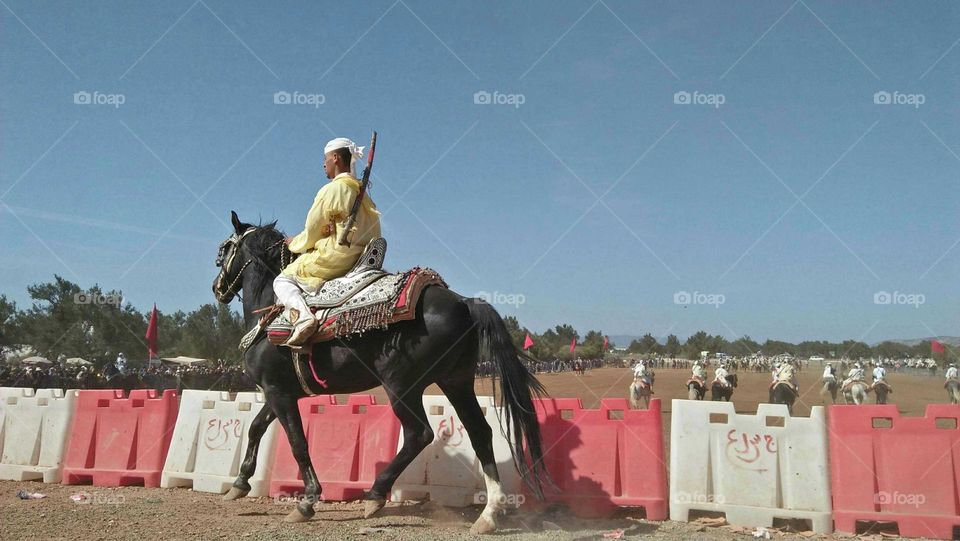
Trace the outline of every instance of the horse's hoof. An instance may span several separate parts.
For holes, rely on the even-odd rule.
[[[481,515],[471,527],[471,534],[476,535],[481,535],[493,533],[497,528],[495,523],[490,519],[482,515]]]
[[[225,501],[232,501],[241,498],[245,497],[249,492],[249,490],[242,490],[235,487],[231,487],[229,491],[221,497]]]
[[[373,500],[364,500],[364,518],[368,519],[372,517],[381,509],[385,506],[386,500],[384,499],[377,499]]]
[[[300,523],[308,521],[312,517],[312,513],[310,516],[305,515],[300,511],[299,507],[297,507],[287,515],[284,517],[283,521],[286,523]]]

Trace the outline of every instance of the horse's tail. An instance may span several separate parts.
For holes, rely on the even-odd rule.
[[[496,369],[492,372],[494,395],[496,400],[497,387],[496,383],[499,375],[501,399],[504,415],[500,418],[501,430],[508,441],[512,441],[511,453],[518,471],[524,481],[538,498],[542,499],[542,486],[544,482],[553,484],[544,465],[540,428],[532,399],[547,396],[544,387],[522,362],[522,358],[532,360],[529,356],[516,348],[502,319],[492,306],[480,300],[473,299],[468,304],[471,316],[478,330],[478,350],[480,359],[491,360]]]

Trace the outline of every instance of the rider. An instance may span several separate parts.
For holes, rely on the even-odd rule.
[[[836,382],[836,370],[832,363],[833,362],[828,362],[825,367],[823,372],[822,379],[826,382]]]
[[[692,379],[696,380],[703,386],[705,386],[706,374],[706,370],[700,360],[696,360],[692,367]]]
[[[634,368],[635,383],[642,384],[648,388],[652,386],[652,381],[648,370],[643,359],[639,359]]]
[[[771,385],[771,391],[778,383],[786,383],[792,386],[795,391],[799,392],[799,387],[794,366],[789,362],[784,361],[777,364],[773,373],[773,382]]]
[[[872,373],[873,381],[873,386],[875,386],[881,382],[889,387],[889,384],[885,380],[885,376],[886,372],[884,367],[878,363],[873,369]]]
[[[728,372],[726,368],[726,362],[721,362],[715,370],[715,375],[714,382],[720,383],[724,387],[729,387],[730,383],[727,379]]]
[[[848,373],[847,378],[843,381],[842,388],[846,388],[850,384],[855,381],[864,381],[864,371],[860,362],[855,362],[853,366]]]
[[[955,363],[950,363],[946,371],[945,376],[947,383],[951,380],[958,380],[958,371],[957,367]]]
[[[286,344],[296,346],[304,344],[317,329],[318,322],[302,297],[303,292],[315,293],[326,281],[343,276],[353,267],[370,241],[381,236],[380,227],[380,215],[368,192],[363,198],[349,246],[341,246],[338,242],[339,231],[344,227],[361,185],[355,176],[355,165],[363,156],[363,148],[346,138],[336,138],[325,145],[324,170],[329,181],[319,190],[307,215],[304,230],[294,237],[286,239],[290,253],[303,254],[284,268],[273,284],[277,300],[289,310],[289,320],[295,327]]]

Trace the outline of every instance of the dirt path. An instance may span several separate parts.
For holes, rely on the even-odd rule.
[[[289,525],[280,521],[293,505],[268,498],[249,498],[234,502],[222,502],[219,496],[182,489],[110,488],[49,485],[33,482],[0,481],[0,540],[31,539],[55,540],[100,539],[248,539],[252,540],[381,539],[390,540],[413,539],[440,540],[471,539],[468,528],[480,513],[479,505],[463,509],[444,508],[430,503],[390,504],[384,516],[363,520],[358,503],[320,503],[316,517],[307,524]],[[624,538],[644,538],[674,541],[693,539],[751,539],[750,532],[719,528],[709,528],[695,523],[647,522],[638,510],[625,509],[615,518],[600,520],[578,520],[560,507],[541,513],[518,511],[503,518],[501,539],[536,540],[604,539],[603,534],[620,528],[625,530]],[[608,368],[590,371],[584,376],[565,374],[540,376],[551,395],[559,397],[580,396],[585,407],[595,407],[602,397],[624,397],[631,377],[629,370]],[[927,403],[946,401],[941,379],[894,375],[889,378],[896,392],[890,398],[905,415],[920,415]],[[734,400],[737,412],[755,412],[757,403],[766,398],[768,375],[742,372]],[[665,429],[669,430],[670,399],[684,397],[687,371],[659,370],[654,391],[663,400]],[[794,413],[807,416],[810,407],[823,404],[814,385],[820,374],[811,371],[800,374],[802,399]],[[43,500],[19,500],[15,494],[21,489],[47,494]],[[91,493],[95,504],[76,504],[69,496],[82,492]],[[478,393],[490,394],[488,381],[478,383]],[[777,539],[809,539],[791,533]],[[382,528],[386,530],[361,533],[363,528]],[[378,400],[386,398],[377,389]]]

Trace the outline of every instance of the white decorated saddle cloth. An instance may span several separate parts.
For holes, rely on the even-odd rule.
[[[309,341],[316,342],[362,333],[369,330],[386,328],[389,324],[414,318],[417,304],[423,289],[430,285],[448,286],[437,273],[431,269],[418,267],[402,273],[393,274],[377,269],[364,270],[327,282],[315,293],[304,293],[304,300],[314,313],[319,322],[318,331]],[[271,343],[282,344],[288,339],[293,329],[285,310],[267,326],[267,336]]]

